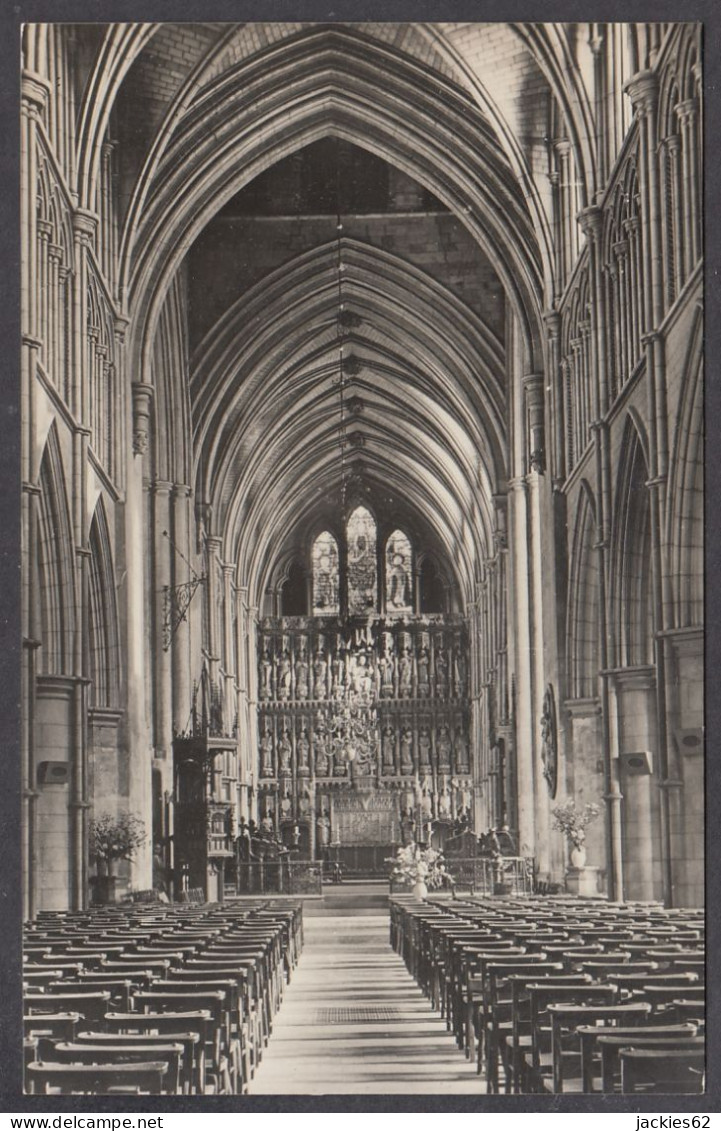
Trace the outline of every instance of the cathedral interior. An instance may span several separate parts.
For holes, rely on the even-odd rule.
[[[585,841],[595,894],[613,900],[660,900],[668,907],[701,907],[704,896],[702,121],[701,26],[691,23],[30,23],[26,24],[22,43],[22,427],[23,845],[25,918],[90,905],[99,875],[91,833],[99,820],[133,814],[147,834],[118,872],[118,894],[154,888],[161,873],[170,898],[191,886],[215,901],[238,879],[240,833],[250,823],[309,863],[333,859],[348,875],[381,876],[398,844],[492,831],[532,865],[535,885],[564,887],[568,850],[552,811],[565,801],[599,806]]]

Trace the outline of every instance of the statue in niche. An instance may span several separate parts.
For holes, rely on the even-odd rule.
[[[269,730],[266,726],[260,741],[261,757],[262,775],[266,777],[273,777],[273,764],[272,751],[273,743],[272,736]]]
[[[448,820],[451,816],[451,800],[449,790],[447,785],[445,785],[440,796],[438,809],[440,818]]]
[[[467,688],[467,669],[466,658],[464,654],[460,640],[457,643],[454,655],[454,692],[456,698],[461,698],[465,696]]]
[[[430,661],[428,649],[425,645],[419,651],[417,666],[418,674],[418,691],[420,698],[430,694]]]
[[[430,821],[433,817],[433,794],[428,779],[424,779],[422,791],[421,804],[421,812],[425,821]]]
[[[284,730],[278,745],[278,749],[280,761],[280,772],[283,774],[289,774],[291,770],[292,747],[288,732]]]
[[[367,658],[363,652],[356,657],[351,676],[352,682],[352,690],[357,694],[365,697],[370,694],[372,685],[372,680]]]
[[[315,762],[315,769],[316,775],[322,777],[328,775],[329,769],[329,765],[326,736],[321,732],[316,732],[314,736]]]
[[[317,846],[321,848],[325,848],[330,844],[331,834],[331,822],[327,810],[323,809],[316,821],[316,836]]]
[[[279,664],[278,687],[278,695],[279,699],[286,700],[290,698],[292,685],[292,670],[290,656],[287,648],[283,653]]]
[[[395,667],[393,654],[391,650],[387,648],[380,658],[379,663],[380,693],[382,697],[391,698],[394,696],[394,683]]]
[[[382,763],[384,770],[393,772],[395,759],[395,733],[394,729],[390,724],[386,724],[383,730],[382,739]]]
[[[435,656],[435,675],[436,695],[443,698],[447,694],[449,669],[448,654],[442,644],[437,650]]]
[[[412,660],[409,649],[405,646],[399,662],[399,688],[400,696],[406,698],[411,697],[412,693],[412,677],[413,667]]]
[[[450,769],[451,747],[451,740],[448,726],[444,723],[440,725],[436,738],[436,747],[439,769]]]
[[[323,651],[320,647],[314,660],[314,698],[317,700],[325,700],[327,691],[327,662]]]
[[[404,773],[412,772],[414,767],[413,762],[413,753],[412,746],[413,740],[411,728],[406,724],[402,729],[400,742],[401,746],[401,768]]]
[[[284,821],[290,819],[292,812],[292,803],[287,788],[284,792],[280,802],[280,809],[281,817]]]
[[[306,728],[304,726],[301,731],[300,735],[297,742],[298,768],[299,773],[309,773],[309,757],[310,745]]]
[[[306,699],[308,695],[308,676],[309,672],[308,665],[304,650],[300,652],[296,665],[296,699]]]
[[[456,730],[455,737],[455,746],[456,766],[461,771],[467,771],[469,767],[469,752],[468,741],[462,724],[459,724]]]
[[[420,730],[418,739],[419,757],[419,764],[421,769],[426,769],[430,767],[431,757],[431,740],[429,730],[427,726],[423,726]]]
[[[307,788],[304,788],[299,797],[299,814],[304,817],[307,817],[310,812],[311,806],[311,798]]]
[[[260,698],[265,699],[271,699],[273,695],[272,686],[273,667],[267,644],[261,660],[261,679]]]
[[[335,697],[344,689],[344,681],[345,667],[342,654],[339,650],[334,656],[331,667],[332,687],[332,692]]]

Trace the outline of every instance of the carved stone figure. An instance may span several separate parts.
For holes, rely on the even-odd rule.
[[[459,725],[456,730],[455,737],[455,751],[456,765],[459,771],[466,772],[469,768],[469,751],[468,742],[462,725]]]
[[[327,662],[323,652],[319,651],[316,655],[314,663],[314,697],[317,701],[326,699],[327,689],[326,685],[327,679]]]
[[[419,757],[419,765],[421,769],[426,769],[430,768],[431,740],[428,727],[424,726],[420,730],[418,739]]]
[[[260,743],[262,772],[263,776],[269,777],[273,775],[273,765],[272,750],[273,744],[271,732],[267,728],[263,734]]]
[[[297,742],[298,773],[309,773],[309,758],[310,744],[305,726],[302,730]]]
[[[408,648],[404,648],[399,663],[399,691],[401,696],[406,698],[412,696],[412,672],[413,668],[412,661]]]
[[[442,645],[436,652],[435,657],[435,683],[437,696],[443,697],[447,694],[448,684],[448,656],[445,649]]]
[[[450,769],[451,747],[451,740],[448,726],[444,723],[439,727],[436,739],[436,748],[438,759],[438,764],[440,769]]]
[[[332,691],[335,696],[344,688],[344,679],[345,667],[342,655],[338,652],[334,658],[331,665],[332,681]]]
[[[330,843],[331,825],[328,813],[324,810],[317,819],[316,824],[316,834],[317,846],[323,848],[327,847]]]
[[[280,772],[286,774],[291,773],[291,765],[292,747],[289,736],[287,731],[283,731],[282,736],[279,742],[278,748],[280,763]]]
[[[454,693],[456,698],[461,698],[466,694],[467,672],[467,668],[466,659],[459,642],[456,649],[454,657]]]
[[[292,811],[292,805],[290,797],[287,791],[285,791],[281,799],[280,806],[281,815],[283,819],[289,819]]]
[[[266,648],[261,659],[261,677],[260,698],[264,699],[268,699],[272,698],[272,681],[273,667],[267,647]]]
[[[392,771],[394,767],[395,757],[395,732],[393,727],[388,723],[384,728],[382,738],[382,763],[384,769]]]
[[[380,695],[386,698],[392,698],[394,694],[394,681],[395,667],[393,653],[387,650],[379,659],[380,687]]]
[[[322,733],[316,732],[314,739],[315,761],[315,769],[316,775],[322,777],[327,775],[329,771],[329,765],[326,736]]]
[[[296,699],[307,699],[308,691],[308,676],[309,672],[308,665],[305,655],[301,653],[296,662]]]
[[[417,665],[418,675],[418,692],[421,697],[426,696],[430,694],[430,660],[428,650],[424,645],[419,652]]]
[[[404,773],[412,772],[413,768],[412,735],[411,728],[406,724],[401,731],[401,767]]]
[[[448,819],[451,815],[451,800],[448,788],[446,785],[441,794],[439,801],[439,818]]]
[[[290,657],[288,651],[284,651],[279,664],[278,685],[278,695],[279,699],[286,700],[290,698],[292,685],[292,671]]]

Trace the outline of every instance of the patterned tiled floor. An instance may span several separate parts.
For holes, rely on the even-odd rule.
[[[389,914],[360,906],[356,917],[328,915],[328,908],[316,918],[311,904],[305,903],[305,947],[273,1027],[272,1036],[250,1090],[251,1095],[288,1094],[478,1094],[483,1091],[482,1082],[446,1030],[445,1023],[418,990],[400,958],[389,948]]]

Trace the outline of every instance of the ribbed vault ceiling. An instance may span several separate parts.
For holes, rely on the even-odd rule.
[[[195,350],[190,364],[189,411],[194,425],[195,497],[211,506],[213,532],[224,539],[223,557],[237,563],[237,581],[249,589],[251,602],[260,605],[275,563],[293,530],[300,539],[339,491],[344,473],[372,495],[403,500],[415,528],[426,527],[447,559],[466,605],[473,601],[484,558],[493,550],[493,495],[503,491],[508,473],[508,388],[505,343],[435,273],[412,264],[396,242],[393,253],[344,235],[341,240],[342,286],[338,289],[338,244],[325,242],[281,264],[235,298]],[[476,244],[506,297],[522,371],[531,373],[541,364],[542,258],[526,196],[489,118],[441,65],[427,34],[406,35],[409,54],[397,40],[379,43],[362,29],[315,25],[230,59],[238,40],[215,41],[212,62],[196,61],[193,79],[170,107],[133,192],[123,239],[124,283],[130,317],[135,372],[149,379],[157,321],[175,274],[187,268],[188,253],[221,210],[260,173],[322,138],[336,138],[374,154],[434,196]],[[346,419],[341,445],[339,373],[339,298],[350,321],[343,329]]]

